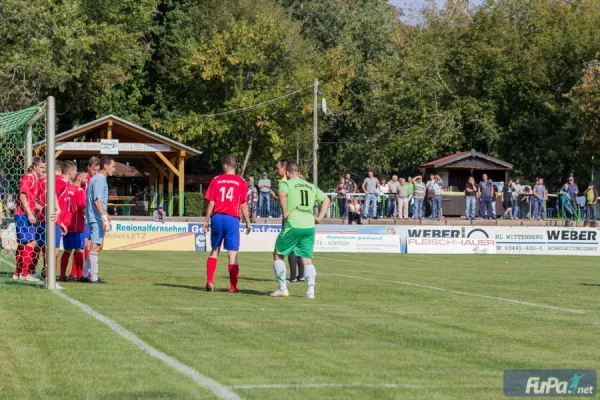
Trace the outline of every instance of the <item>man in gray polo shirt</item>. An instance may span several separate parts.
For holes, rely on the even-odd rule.
[[[376,203],[379,189],[380,185],[378,179],[374,177],[374,174],[372,170],[368,170],[368,177],[364,179],[362,186],[363,191],[366,195],[365,202],[365,218],[376,218]]]
[[[270,200],[271,186],[271,182],[268,178],[267,172],[263,172],[262,177],[258,182],[259,194],[259,198],[258,213],[260,217],[265,218],[271,218],[269,204]]]

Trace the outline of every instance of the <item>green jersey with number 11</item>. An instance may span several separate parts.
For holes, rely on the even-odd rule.
[[[279,192],[286,192],[286,208],[289,215],[287,220],[293,228],[313,228],[315,225],[313,210],[315,202],[321,203],[324,199],[325,195],[322,191],[313,185],[299,178],[293,178],[286,181],[281,182],[279,186]]]

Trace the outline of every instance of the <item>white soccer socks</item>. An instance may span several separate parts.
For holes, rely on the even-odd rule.
[[[306,295],[305,293],[305,298],[314,298],[314,294],[316,274],[316,270],[314,266],[315,265],[306,265],[304,269],[305,269],[305,278],[307,286]]]
[[[275,260],[273,266],[274,272],[279,286],[279,290],[283,291],[287,291],[286,276],[286,266],[284,261],[282,260]]]
[[[98,280],[98,253],[96,252],[91,252],[90,251],[88,261],[89,259],[89,265],[91,272],[91,276],[90,281],[94,282]]]

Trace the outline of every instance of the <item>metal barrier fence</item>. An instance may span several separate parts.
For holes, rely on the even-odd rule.
[[[281,209],[277,200],[270,198],[269,201],[263,200],[262,205],[260,201],[256,203],[257,217],[260,218],[281,218]],[[340,206],[337,193],[326,193],[326,195],[330,197],[331,201],[326,217],[327,218],[341,218],[344,216],[340,214]],[[379,217],[385,218],[389,200],[387,196],[378,196],[374,206],[375,208],[375,214]],[[352,195],[352,198],[357,198],[361,207],[362,215],[366,214],[366,210],[364,210],[366,193],[357,193]],[[317,213],[319,208],[318,205],[315,205],[315,213]],[[410,214],[412,217],[412,206],[409,207]],[[348,200],[349,202],[353,200]]]
[[[263,199],[262,209],[259,201],[256,205],[257,217],[262,218],[281,218],[281,209],[277,200],[270,198],[267,202]],[[543,213],[547,218],[556,217],[560,220],[566,218],[565,212],[556,195],[550,193],[549,200],[543,204]],[[376,216],[382,218],[387,216],[387,211],[391,211],[393,216],[396,207],[393,203],[390,210],[387,209],[390,199],[384,195],[378,196],[374,206]],[[524,198],[519,201],[518,215],[516,216],[521,219],[531,219],[533,212],[533,200],[530,198]],[[342,218],[340,206],[337,193],[325,193],[332,200],[325,218]],[[357,198],[362,211],[361,215],[366,215],[365,204],[366,193],[356,193],[351,196],[352,199]],[[586,213],[585,206],[576,205],[572,207],[577,221],[586,217]],[[427,201],[424,201],[422,215],[426,217]],[[413,216],[413,204],[409,204],[409,217]],[[319,207],[315,204],[315,214],[318,213]],[[348,200],[347,206],[351,200]],[[598,210],[595,214],[598,215]]]

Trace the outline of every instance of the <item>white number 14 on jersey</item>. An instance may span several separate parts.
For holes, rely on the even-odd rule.
[[[233,202],[233,197],[234,189],[233,187],[229,187],[228,189],[224,187],[222,187],[220,188],[221,196],[221,202],[225,202],[225,199],[229,200],[229,202]],[[227,192],[225,192],[226,190],[227,189]]]

